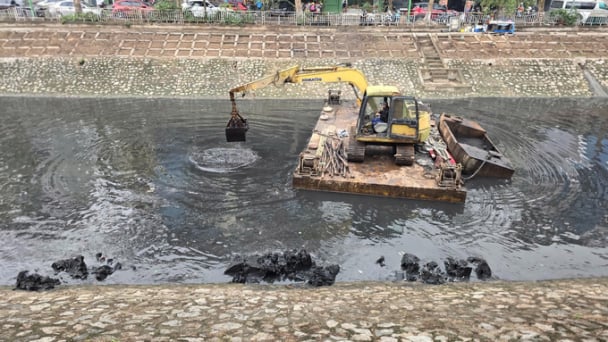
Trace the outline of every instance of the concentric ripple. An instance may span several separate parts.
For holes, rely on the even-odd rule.
[[[255,163],[259,157],[255,152],[245,147],[241,148],[231,148],[220,147],[216,148],[211,148],[200,151],[195,151],[191,152],[189,159],[200,170],[208,172],[221,173],[231,172]]]
[[[512,180],[474,178],[466,182],[467,200],[463,205],[294,190],[291,183],[298,155],[307,143],[323,102],[318,100],[279,101],[241,100],[237,105],[250,124],[246,142],[226,143],[224,132],[231,108],[229,101],[129,98],[52,98],[0,97],[0,105],[5,112],[0,130],[0,265],[0,285],[14,284],[17,273],[22,269],[48,271],[50,262],[82,253],[90,262],[98,251],[113,257],[126,266],[124,271],[109,277],[105,282],[126,283],[190,282],[228,282],[222,271],[235,255],[305,247],[320,263],[337,263],[342,267],[337,281],[376,280],[392,279],[405,252],[415,254],[425,262],[473,256],[485,258],[498,278],[518,280],[608,275],[605,265],[608,258],[608,103],[607,99],[481,99],[429,100],[435,113],[446,112],[477,120],[516,169]],[[387,267],[381,268],[374,262],[383,255]]]

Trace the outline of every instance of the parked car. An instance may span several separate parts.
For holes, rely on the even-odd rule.
[[[445,6],[441,5],[437,3],[433,3],[433,8],[431,14],[431,19],[436,19],[440,17],[446,17],[457,16],[460,14],[456,11],[450,10]],[[427,13],[429,2],[420,2],[414,4],[411,11],[411,15],[413,15],[415,19],[421,19],[425,17]]]
[[[140,0],[116,0],[112,5],[112,15],[117,17],[140,16],[147,17],[150,13],[154,11],[153,7]]]
[[[74,6],[74,2],[71,0],[63,0],[65,1],[56,2],[49,5],[48,11],[51,16],[59,16],[75,14],[76,10]],[[99,16],[102,12],[102,9],[97,7],[91,7],[81,2],[82,13],[92,13]]]
[[[24,3],[23,0],[0,0],[0,9],[5,9],[10,7],[14,7],[23,6]]]
[[[187,0],[182,3],[182,10],[187,13],[191,13],[194,17],[204,17],[206,12],[206,16],[213,16],[222,11],[230,11],[233,9],[227,8],[223,8],[219,7],[207,0]]]
[[[61,1],[63,0],[44,0],[37,2],[34,7],[34,9],[36,16],[40,17],[44,17],[48,13],[48,9],[50,5]]]

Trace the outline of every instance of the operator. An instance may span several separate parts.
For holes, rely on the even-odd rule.
[[[387,128],[381,129],[377,128],[377,124],[382,123],[386,123],[388,120],[388,114],[389,110],[388,105],[386,101],[384,101],[383,103],[382,101],[381,109],[376,112],[373,119],[371,123],[375,133],[380,133],[384,132]]]
[[[388,120],[389,108],[388,104],[385,99],[385,101],[383,101],[381,105],[381,109],[377,112],[376,113],[376,117],[378,117],[378,113],[381,121],[386,123]]]

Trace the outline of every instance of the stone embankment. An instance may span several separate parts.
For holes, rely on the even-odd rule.
[[[229,88],[292,64],[311,66],[350,62],[368,76],[370,83],[396,84],[406,93],[425,98],[464,96],[593,96],[596,92],[590,85],[588,76],[604,89],[608,84],[608,32],[603,28],[597,31],[523,32],[511,37],[456,33],[425,33],[386,28],[335,29],[306,27],[301,29],[270,28],[55,26],[22,26],[14,24],[0,26],[0,94],[19,95],[156,96],[225,98]],[[574,279],[538,282],[478,282],[434,286],[399,283],[357,283],[318,288],[216,284],[191,285],[107,286],[63,286],[47,292],[23,292],[0,286],[0,341],[425,341],[608,341],[608,279]],[[326,97],[326,90],[318,85],[286,86],[278,89],[273,87],[258,91],[258,97]],[[447,80],[436,79],[446,69]]]
[[[25,93],[66,95],[133,96],[171,96],[224,98],[231,87],[264,76],[281,68],[296,64],[315,66],[349,62],[364,72],[371,84],[391,84],[399,86],[405,93],[423,98],[478,96],[594,96],[585,73],[604,87],[608,87],[608,30],[547,32],[543,31],[520,32],[513,36],[494,36],[475,33],[413,32],[396,28],[315,28],[241,27],[237,28],[156,26],[136,27],[95,26],[18,26],[0,25],[0,93],[21,94]],[[316,84],[287,85],[283,88],[268,87],[257,92],[257,97],[321,98],[326,96],[327,87]],[[428,79],[426,70],[436,68],[437,62],[441,68],[453,70],[455,76],[450,80]]]

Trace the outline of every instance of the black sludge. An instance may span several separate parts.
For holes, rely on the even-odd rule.
[[[406,279],[409,281],[416,281],[420,273],[420,268],[419,263],[420,259],[416,256],[412,254],[407,253],[402,256],[401,262],[401,269],[406,272]]]
[[[32,291],[47,290],[53,289],[55,286],[60,284],[60,280],[48,277],[49,276],[42,276],[38,274],[31,274],[27,271],[21,271],[17,277],[16,285],[16,289]]]
[[[86,279],[88,275],[87,265],[84,261],[84,256],[78,256],[73,258],[61,260],[53,263],[52,267],[57,273],[63,271],[67,272],[72,278],[81,279]]]
[[[449,256],[444,262],[445,269],[447,276],[450,281],[469,281],[472,270],[472,267],[469,266],[467,261],[462,259],[457,260]]]
[[[469,257],[468,261],[476,265],[475,269],[475,273],[478,279],[482,280],[486,280],[491,278],[492,276],[492,272],[490,267],[488,263],[484,259],[475,257]]]
[[[254,283],[265,282],[272,283],[276,281],[288,280],[299,282],[306,282],[315,286],[331,285],[335,281],[335,277],[339,271],[339,266],[335,265],[324,267],[316,266],[309,253],[304,250],[297,251],[293,250],[282,253],[268,253],[260,256],[246,257],[237,257],[233,263],[226,269],[224,273],[233,277],[232,282],[239,283]]]
[[[424,265],[420,273],[421,281],[427,284],[432,284],[436,285],[446,283],[446,276],[437,263],[432,261]]]
[[[340,270],[339,265],[331,265],[323,267],[314,266],[310,272],[308,283],[313,286],[329,286],[334,284],[336,277]]]

